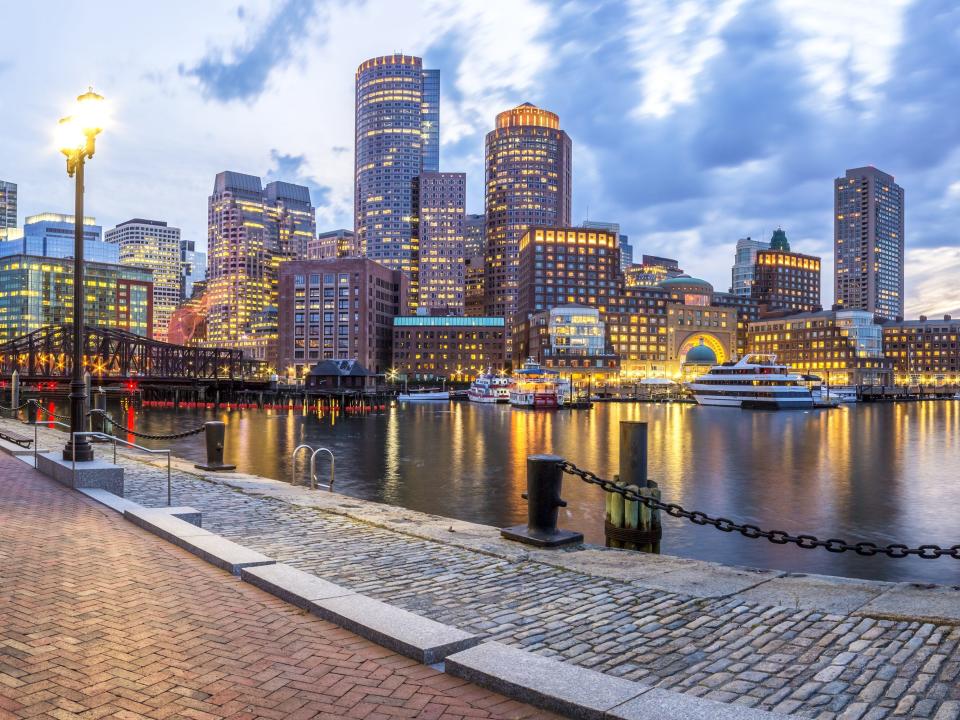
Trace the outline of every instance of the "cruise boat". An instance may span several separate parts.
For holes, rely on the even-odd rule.
[[[812,408],[813,404],[812,392],[803,383],[801,376],[791,373],[786,365],[778,364],[775,354],[748,354],[737,362],[714,366],[705,374],[684,385],[693,393],[698,404],[760,409]]]
[[[532,358],[528,358],[522,367],[514,372],[512,385],[509,391],[509,402],[513,407],[543,409],[554,409],[562,406],[570,399],[570,382],[560,376],[559,372],[544,368]]]
[[[856,387],[844,386],[821,386],[813,390],[813,396],[816,401],[825,401],[834,400],[839,403],[854,403],[859,402]]]
[[[489,368],[486,373],[481,374],[474,380],[469,389],[467,394],[469,401],[480,403],[507,403],[510,399],[511,377],[493,374]]]

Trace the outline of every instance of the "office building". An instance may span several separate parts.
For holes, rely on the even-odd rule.
[[[16,184],[8,181],[0,180],[0,241],[7,239],[8,231],[17,228],[18,222],[18,190]]]
[[[278,373],[301,377],[320,360],[358,360],[366,369],[380,375],[390,368],[393,319],[407,307],[409,280],[405,274],[365,258],[345,258],[332,260],[303,260],[284,263],[280,268],[278,328],[279,336]]]
[[[393,319],[393,370],[408,380],[446,379],[457,382],[468,382],[483,372],[501,370],[505,364],[505,332],[504,319],[497,317],[415,316],[399,316]]]
[[[231,346],[241,349],[248,357],[276,364],[277,320],[277,283],[280,265],[296,257],[305,257],[307,241],[315,235],[315,222],[307,188],[283,182],[273,182],[263,188],[259,177],[228,171],[218,173],[208,204],[208,290],[207,342],[213,346]]]
[[[770,249],[770,243],[762,240],[755,240],[748,236],[737,241],[735,255],[735,262],[732,268],[732,283],[729,293],[736,295],[750,297],[754,280],[757,253],[762,250]]]
[[[859,310],[838,310],[796,314],[781,318],[762,319],[750,324],[748,344],[750,352],[775,354],[778,360],[800,374],[815,376],[830,386],[845,386],[890,384],[892,376],[890,362],[884,358],[882,330],[871,312]]]
[[[834,252],[835,268],[834,296],[837,308],[864,310],[886,320],[902,319],[904,307],[904,191],[889,174],[869,166],[847,170],[845,176],[834,181]]]
[[[0,343],[46,327],[62,327],[71,325],[73,320],[73,259],[23,254],[0,257]],[[152,274],[149,270],[91,261],[85,261],[85,323],[91,326],[121,329],[142,336],[151,337],[153,329],[151,324],[153,287]]]
[[[485,232],[485,216],[482,214],[466,214],[464,221],[464,231],[465,257],[469,258],[485,254],[486,249]]]
[[[618,240],[617,234],[606,230],[590,230],[582,228],[538,227],[523,233],[519,246],[518,273],[519,287],[516,321],[521,321],[528,314],[567,304],[578,304],[596,308],[603,314],[620,293],[621,279]]]
[[[883,354],[892,364],[893,380],[896,385],[960,385],[960,319],[953,319],[949,314],[933,320],[921,315],[917,321],[886,321],[882,327]]]
[[[677,260],[644,254],[639,264],[631,264],[624,272],[625,287],[657,287],[663,280],[684,275],[684,271],[680,269]]]
[[[606,222],[585,220],[580,226],[587,229],[597,229],[610,231],[618,236],[618,245],[620,249],[621,270],[625,272],[629,266],[633,264],[633,249],[629,242],[628,236],[621,233],[619,223],[612,223]]]
[[[344,229],[339,229],[319,233],[315,238],[308,241],[306,259],[332,259],[352,257],[362,257],[361,249],[357,241],[357,236],[352,230]]]
[[[820,257],[791,252],[785,232],[779,228],[774,233],[768,250],[757,250],[750,295],[759,305],[763,314],[775,313],[814,312],[822,309],[820,298]]]
[[[473,317],[483,316],[485,295],[484,290],[484,256],[481,254],[465,258],[465,315]]]
[[[439,71],[423,69],[421,58],[396,54],[368,59],[358,67],[355,80],[355,230],[359,246],[363,255],[392,269],[403,271],[411,277],[411,299],[415,307],[417,295],[416,275],[418,262],[418,251],[413,228],[416,211],[413,179],[425,172],[437,172],[439,168]]]
[[[426,172],[414,179],[414,198],[418,209],[414,229],[419,251],[419,262],[414,283],[418,288],[417,309],[429,312],[463,316],[465,309],[465,207],[466,177],[464,173]]]
[[[516,321],[513,349],[514,367],[520,367],[527,358],[532,358],[545,367],[561,371],[575,382],[588,376],[617,374],[620,366],[619,357],[608,344],[605,324],[598,309],[575,304],[566,304],[531,314],[525,319]]]
[[[74,257],[75,244],[74,237],[74,216],[54,213],[42,213],[25,219],[22,231],[18,231],[13,239],[0,242],[0,256],[22,254],[62,259]],[[84,259],[113,265],[119,263],[119,247],[102,241],[102,229],[92,217],[84,216],[83,224]]]
[[[553,113],[525,103],[497,115],[495,129],[487,134],[485,144],[486,187],[485,192],[486,239],[487,245],[485,268],[485,310],[487,315],[507,318],[507,329],[518,309],[520,241],[531,227],[567,227],[571,226],[572,182],[572,148],[570,138],[560,127],[559,117]]]
[[[119,248],[119,263],[124,266],[144,268],[151,271],[153,278],[153,339],[167,341],[167,330],[171,315],[180,303],[182,291],[182,275],[180,229],[171,227],[164,221],[135,218],[119,224],[105,233],[105,241]]]
[[[207,272],[207,254],[197,250],[195,240],[180,240],[181,282],[181,303],[194,296],[194,288],[205,281]]]

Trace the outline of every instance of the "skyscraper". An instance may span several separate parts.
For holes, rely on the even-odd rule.
[[[485,216],[482,214],[466,214],[464,222],[465,257],[469,258],[484,255],[486,250],[485,235]]]
[[[181,262],[180,229],[171,227],[164,221],[135,218],[119,224],[105,233],[105,241],[119,247],[119,263],[124,266],[143,268],[151,271],[153,276],[153,338],[167,341],[167,330],[172,313],[180,303],[181,293]]]
[[[486,206],[485,311],[487,315],[505,317],[509,328],[517,309],[519,247],[521,237],[532,227],[567,227],[571,225],[572,149],[570,138],[560,127],[559,117],[553,113],[526,103],[497,115],[495,129],[487,134],[485,150],[486,180],[485,202]]]
[[[904,189],[894,182],[894,177],[871,166],[846,170],[845,177],[834,180],[835,212],[834,218],[835,288],[835,302],[838,308],[865,310],[882,319],[902,319],[904,310]]]
[[[362,257],[362,253],[356,240],[356,234],[352,231],[345,228],[318,233],[317,237],[308,242],[307,259],[332,259],[354,257]]]
[[[6,239],[7,234],[7,230],[12,229],[17,227],[18,196],[16,183],[0,180],[0,240]]]
[[[193,296],[194,283],[205,282],[207,274],[207,254],[196,250],[196,243],[192,240],[180,240],[181,279],[181,302],[188,300]]]
[[[821,311],[820,290],[820,267],[821,261],[819,257],[792,252],[786,234],[780,227],[772,235],[769,249],[757,251],[750,297],[757,301],[761,314],[812,312]]]
[[[754,279],[757,251],[770,249],[770,242],[759,240],[755,240],[748,236],[737,241],[735,255],[735,262],[732,268],[732,282],[730,290],[731,294],[744,297],[750,297]]]
[[[628,236],[620,232],[620,224],[616,223],[597,221],[584,220],[580,227],[591,229],[596,229],[605,230],[615,233],[618,237],[618,246],[620,250],[620,262],[621,270],[625,272],[629,266],[633,264],[633,249],[629,242]]]
[[[364,255],[392,269],[400,270],[411,276],[411,302],[415,304],[417,295],[416,278],[419,251],[412,231],[415,213],[413,179],[425,171],[436,172],[439,168],[439,70],[424,70],[421,58],[395,54],[369,59],[358,67],[355,80],[355,226],[357,240]]]
[[[415,179],[415,197],[418,204],[417,221],[415,226],[419,249],[419,263],[418,282],[419,288],[418,309],[438,311],[454,315],[463,315],[465,308],[465,252],[464,229],[466,178],[465,173],[448,173],[428,172]]]

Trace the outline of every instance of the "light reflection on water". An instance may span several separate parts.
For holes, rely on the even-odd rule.
[[[525,517],[525,458],[534,453],[554,453],[608,478],[617,472],[619,420],[649,422],[649,476],[660,483],[664,498],[708,513],[794,533],[878,542],[933,543],[948,546],[960,543],[960,483],[956,469],[960,461],[960,402],[937,402],[855,405],[827,411],[764,412],[682,405],[602,404],[589,411],[529,411],[468,403],[404,405],[370,416],[303,415],[301,411],[228,411],[146,409],[127,416],[128,426],[148,432],[175,432],[214,417],[227,421],[227,459],[242,471],[289,480],[291,450],[299,443],[330,447],[337,457],[337,491],[432,513],[500,526],[520,523]],[[750,566],[891,580],[960,583],[960,562],[947,558],[936,560],[871,558],[778,546],[665,517],[664,553]],[[600,491],[568,477],[563,491],[570,507],[561,511],[562,525],[584,531],[589,541],[602,542],[603,499]],[[174,442],[175,454],[199,460],[204,456],[201,436]],[[318,475],[325,480],[326,464],[318,458]]]

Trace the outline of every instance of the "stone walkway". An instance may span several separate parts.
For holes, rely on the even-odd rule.
[[[238,718],[369,718],[516,718],[554,717],[418,664],[309,615],[217,569],[123,520],[119,515],[39,475],[19,461],[0,454],[0,718]]]
[[[692,695],[820,720],[877,720],[888,717],[956,720],[960,715],[960,626],[881,619],[748,602],[737,596],[706,598],[643,587],[643,583],[600,578],[536,561],[492,555],[384,529],[337,514],[249,494],[185,473],[175,474],[175,504],[200,508],[207,528],[311,573],[434,619],[546,656]],[[127,460],[127,496],[147,506],[165,503],[165,472]]]

